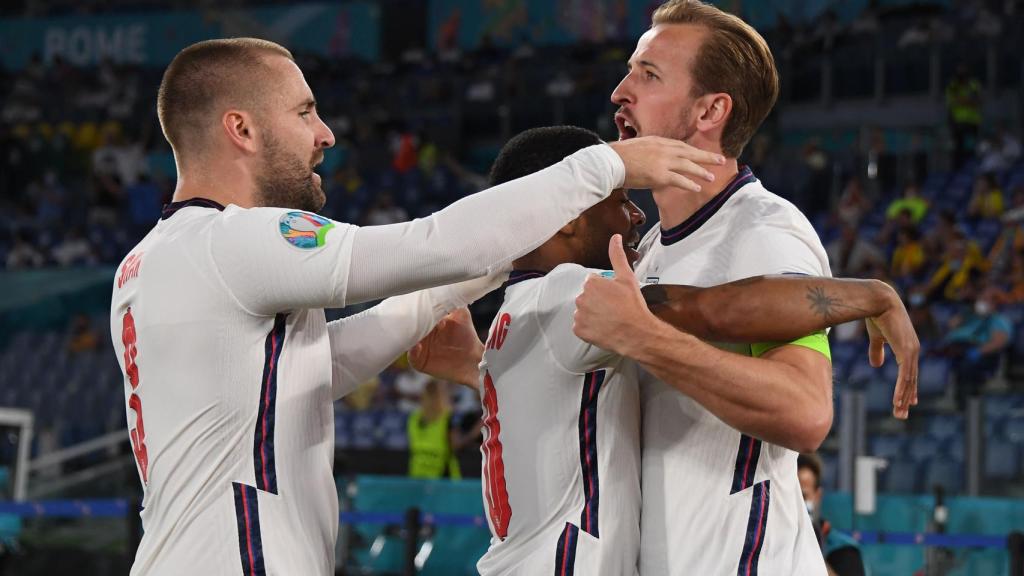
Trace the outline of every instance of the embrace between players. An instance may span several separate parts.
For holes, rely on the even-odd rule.
[[[826,574],[826,568],[800,493],[795,456],[820,445],[832,423],[831,366],[825,328],[845,321],[867,319],[872,365],[880,366],[886,341],[900,363],[892,410],[903,419],[916,401],[918,340],[898,296],[881,282],[831,279],[826,255],[810,224],[794,206],[767,191],[737,157],[775,103],[779,79],[764,39],[742,21],[700,2],[672,0],[660,7],[629,61],[629,71],[612,95],[621,140],[606,145],[590,131],[569,127],[531,129],[508,142],[491,170],[492,188],[461,200],[427,218],[387,226],[357,227],[316,215],[326,200],[315,168],[335,139],[318,114],[312,93],[287,49],[250,38],[208,41],[184,49],[171,63],[161,84],[157,111],[178,165],[177,189],[156,227],[127,255],[113,290],[110,328],[124,376],[129,431],[144,491],[142,540],[131,574],[333,574],[338,504],[333,472],[333,403],[409,349],[419,369],[480,389],[484,408],[483,494],[493,540],[478,566],[481,574],[538,575]],[[464,306],[505,282],[505,299],[483,346]],[[652,189],[661,222],[641,241],[636,233],[645,217],[627,196],[633,188]],[[323,310],[383,298],[383,302],[359,314],[327,324]]]

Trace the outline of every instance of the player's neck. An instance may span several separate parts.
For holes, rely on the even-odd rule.
[[[707,169],[714,174],[715,178],[714,182],[698,181],[702,188],[700,193],[673,187],[656,189],[652,191],[654,200],[658,208],[661,229],[669,229],[679,225],[685,221],[709,201],[725,189],[739,172],[737,159],[729,158],[723,166],[708,166]]]
[[[172,198],[173,202],[186,201],[195,198],[203,198],[215,201],[224,206],[233,204],[245,208],[253,207],[253,186],[246,178],[240,177],[235,178],[185,172],[179,172],[176,187]]]

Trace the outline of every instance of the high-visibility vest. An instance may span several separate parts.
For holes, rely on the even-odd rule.
[[[446,412],[439,418],[429,423],[423,423],[422,410],[418,409],[409,415],[407,422],[407,431],[410,455],[409,466],[409,477],[418,478],[438,478],[447,477],[455,479],[462,478],[458,463],[451,449],[449,433],[450,412]]]
[[[977,80],[972,79],[965,82],[953,81],[947,87],[946,92],[947,104],[953,121],[959,124],[969,124],[980,125],[982,120],[980,104],[965,103],[980,96],[981,88]]]

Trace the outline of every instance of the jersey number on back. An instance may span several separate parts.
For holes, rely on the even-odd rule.
[[[484,466],[485,492],[489,517],[496,536],[503,541],[507,536],[509,522],[512,514],[505,482],[500,429],[496,391],[490,373],[484,372],[483,426],[486,432],[486,438],[482,447],[485,458]]]
[[[131,308],[128,308],[123,318],[122,340],[124,345],[124,360],[125,372],[133,392],[129,399],[129,408],[136,414],[135,427],[130,430],[130,434],[133,451],[139,467],[143,483],[148,483],[148,456],[145,441],[145,437],[141,399],[136,393],[139,383],[139,371],[135,359],[137,354],[136,341],[136,330]]]

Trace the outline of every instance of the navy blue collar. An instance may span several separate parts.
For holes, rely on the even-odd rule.
[[[505,282],[504,287],[506,287],[528,280],[544,277],[548,273],[546,272],[531,270],[514,270],[509,274],[509,279]]]
[[[164,206],[162,210],[161,220],[166,220],[185,207],[194,206],[217,209],[218,211],[222,211],[226,208],[219,203],[205,198],[196,197],[186,200],[177,202],[173,202]]]
[[[743,186],[757,180],[748,166],[742,166],[737,174],[724,190],[711,199],[682,223],[668,230],[661,229],[661,245],[668,246],[680,241],[695,232],[715,214],[716,214],[730,197]]]

